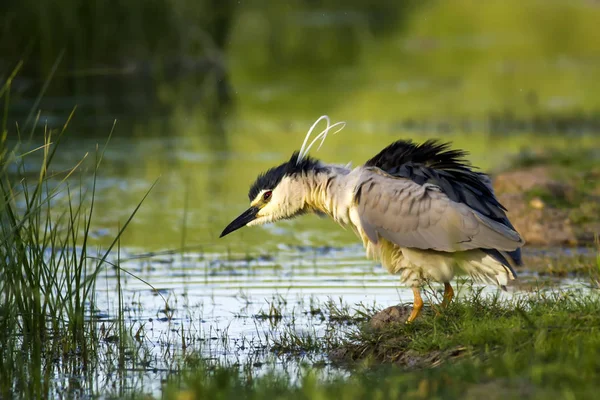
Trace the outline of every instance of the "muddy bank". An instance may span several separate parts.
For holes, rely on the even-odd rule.
[[[563,166],[533,165],[498,174],[493,178],[494,188],[499,201],[507,208],[510,219],[529,245],[538,246],[579,246],[593,243],[596,235],[600,232],[600,167],[582,170]]]

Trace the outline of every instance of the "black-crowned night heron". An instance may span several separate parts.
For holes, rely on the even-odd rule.
[[[414,303],[408,322],[413,321],[419,314],[423,306],[419,287],[428,280],[444,283],[445,288],[442,306],[446,307],[454,295],[450,282],[460,271],[476,281],[498,285],[502,288],[516,276],[513,266],[521,264],[520,248],[525,243],[506,216],[505,209],[496,199],[490,180],[485,174],[473,171],[473,167],[465,159],[466,151],[449,149],[450,144],[429,140],[421,144],[401,140],[393,143],[363,165],[355,167],[328,164],[307,156],[308,150],[319,139],[323,142],[329,130],[344,123],[329,125],[329,119],[325,116],[317,120],[309,132],[300,151],[294,153],[288,161],[259,175],[249,190],[250,207],[223,230],[222,237],[244,226],[259,225],[295,217],[310,212],[329,216],[342,226],[351,226],[364,243],[368,257],[378,259],[391,274],[400,274],[401,281],[413,287]],[[322,119],[327,119],[327,128],[307,146],[307,140],[315,126]]]

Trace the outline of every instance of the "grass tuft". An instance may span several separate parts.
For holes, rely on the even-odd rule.
[[[61,130],[56,131],[44,129],[44,144],[32,150],[27,150],[28,143],[20,141],[12,147],[7,146],[8,128],[3,124],[0,158],[0,270],[0,368],[0,398],[11,398],[17,394],[26,398],[48,397],[60,390],[78,390],[71,388],[57,388],[54,381],[58,375],[79,375],[83,381],[98,365],[98,347],[103,335],[92,313],[95,309],[95,292],[96,278],[108,263],[107,258],[139,206],[135,209],[127,223],[119,230],[108,250],[90,254],[90,235],[93,217],[96,180],[104,150],[98,150],[93,164],[85,170],[87,154],[72,169],[54,171],[52,163],[72,117],[72,112]],[[7,80],[0,92],[9,101],[11,80]],[[119,325],[120,344],[124,342],[124,327]],[[121,294],[118,321],[123,319]],[[89,177],[92,184],[88,190],[84,182]],[[37,164],[37,173],[29,172]],[[121,344],[120,355],[125,352]]]

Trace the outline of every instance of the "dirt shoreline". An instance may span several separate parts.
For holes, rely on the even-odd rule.
[[[547,166],[534,166],[501,173],[492,178],[497,198],[507,208],[509,218],[529,246],[582,246],[592,244],[600,231],[600,168],[587,171],[573,171]]]

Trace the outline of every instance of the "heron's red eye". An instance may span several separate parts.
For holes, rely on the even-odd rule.
[[[263,194],[263,200],[267,201],[268,200],[269,200],[272,194],[272,191],[268,191]]]

